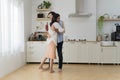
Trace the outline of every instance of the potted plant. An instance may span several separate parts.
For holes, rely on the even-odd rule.
[[[98,27],[98,33],[97,40],[100,41],[102,40],[102,31],[104,20],[104,16],[100,16],[98,19],[97,25]]]
[[[98,24],[97,22],[99,34],[101,34],[103,26],[104,20],[104,16],[100,16],[98,19]]]
[[[52,5],[50,1],[43,1],[43,4],[46,9],[49,9],[51,6]]]
[[[39,6],[38,4],[38,9],[42,9],[44,6],[42,2]]]

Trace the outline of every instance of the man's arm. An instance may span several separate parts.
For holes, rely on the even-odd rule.
[[[64,32],[65,34],[65,28],[63,20],[62,22],[62,27],[64,30],[63,34]]]
[[[55,23],[52,25],[56,28],[54,29],[56,32],[63,33],[64,32],[64,28],[61,27],[59,23],[55,22],[57,23]]]

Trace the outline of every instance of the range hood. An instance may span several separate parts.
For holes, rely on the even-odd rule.
[[[88,17],[92,16],[92,13],[88,12],[87,7],[88,9],[87,5],[88,7],[88,3],[87,0],[75,0],[75,13],[73,13],[69,14],[69,17]]]
[[[88,17],[92,16],[92,13],[86,13],[80,12],[82,13],[73,13],[69,14],[69,17]]]

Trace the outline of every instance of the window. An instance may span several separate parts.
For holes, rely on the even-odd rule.
[[[23,1],[21,0],[0,0],[0,56],[8,55],[9,54],[13,54],[20,53],[24,51],[24,16],[23,12],[24,14]]]

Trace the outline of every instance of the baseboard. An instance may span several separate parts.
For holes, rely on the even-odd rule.
[[[110,63],[81,63],[69,62],[65,62],[62,64],[80,64],[89,65],[87,64],[91,65],[89,64],[94,65],[118,65],[120,64]],[[27,62],[27,64],[40,64],[40,62]],[[45,64],[49,64],[49,62],[45,62]],[[58,64],[58,62],[54,62],[54,64]]]

